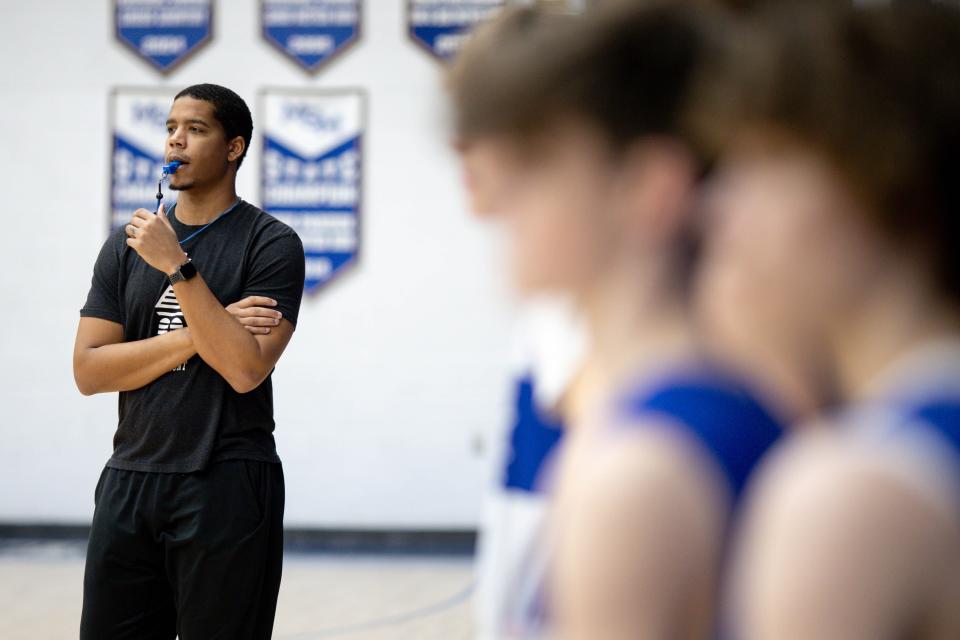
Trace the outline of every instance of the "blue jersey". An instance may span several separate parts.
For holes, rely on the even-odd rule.
[[[518,380],[515,390],[515,414],[510,436],[509,452],[501,484],[506,490],[539,493],[544,490],[544,475],[548,462],[561,439],[563,432],[563,426],[560,418],[539,407],[536,402],[534,380],[529,374]]]
[[[518,320],[513,368],[515,374],[510,419],[496,441],[491,482],[484,500],[484,512],[478,552],[478,585],[475,599],[477,640],[503,640],[534,637],[540,626],[540,590],[547,561],[547,550],[544,540],[549,500],[549,475],[563,442],[564,428],[554,410],[581,365],[586,345],[586,334],[569,303],[561,299],[542,298],[526,304]]]
[[[639,384],[622,396],[621,414],[633,422],[643,423],[645,418],[665,417],[674,426],[695,439],[712,458],[723,475],[735,504],[741,496],[750,474],[765,453],[784,432],[779,420],[757,399],[744,382],[715,368],[701,366],[681,371],[661,378],[652,383],[648,381]]]
[[[723,477],[731,500],[729,523],[733,520],[752,471],[757,467],[764,455],[784,433],[783,424],[757,397],[743,380],[710,366],[698,364],[651,381],[638,383],[621,397],[620,414],[633,424],[643,425],[654,423],[680,431],[697,442],[713,461]],[[725,634],[718,630],[714,638],[725,638]]]
[[[748,389],[744,383],[715,369],[699,367],[636,384],[625,393],[615,398],[614,414],[632,424],[665,424],[695,438],[721,471],[735,500],[741,495],[749,475],[765,453],[783,433],[780,422]],[[550,460],[562,441],[562,432],[551,417],[537,410],[531,380],[521,382],[517,395],[518,410],[512,440],[512,456],[504,480],[505,487],[535,495],[550,489]],[[505,638],[537,638],[548,635],[550,615],[543,596],[550,551],[541,540],[527,551],[531,554],[523,588],[516,593],[513,625],[501,636]]]
[[[487,609],[479,637],[485,639],[536,638],[542,625],[542,603],[541,590],[548,560],[547,549],[544,543],[544,530],[549,501],[549,470],[562,442],[564,430],[560,419],[538,404],[535,382],[531,374],[518,379],[515,387],[514,413],[496,494],[488,497],[480,565],[481,575],[480,605]]]

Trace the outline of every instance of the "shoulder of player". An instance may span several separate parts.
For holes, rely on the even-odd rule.
[[[708,457],[668,432],[655,429],[627,430],[605,439],[576,461],[568,457],[557,500],[557,516],[561,523],[561,541],[566,557],[578,556],[582,562],[612,554],[620,559],[614,572],[632,575],[634,580],[661,579],[676,569],[678,562],[703,569],[710,564],[729,512],[729,501]],[[679,557],[675,552],[678,547],[685,551]]]
[[[770,624],[775,626],[800,621],[825,621],[837,611],[837,603],[864,604],[859,587],[870,584],[870,599],[878,609],[851,608],[861,616],[877,614],[901,598],[916,598],[918,588],[933,594],[932,585],[941,584],[947,575],[955,576],[956,523],[946,516],[951,507],[939,508],[923,494],[927,493],[893,468],[878,449],[833,423],[821,423],[795,435],[768,460],[755,480],[750,503],[741,525],[738,572],[744,601],[762,597]]]
[[[693,439],[671,425],[667,419],[647,419],[626,425],[600,437],[592,444],[590,453],[568,467],[577,477],[575,481],[585,500],[593,503],[597,509],[610,508],[614,510],[624,508],[659,511],[669,509],[671,505],[721,505],[725,503],[722,472],[716,462]]]
[[[834,536],[853,531],[868,532],[882,523],[893,526],[905,519],[936,528],[956,528],[957,510],[952,507],[956,495],[942,495],[947,484],[931,482],[933,469],[925,469],[901,447],[887,446],[856,434],[846,433],[840,424],[820,424],[788,441],[767,464],[763,474],[757,478],[757,504],[773,521],[790,521],[788,526],[811,535]]]

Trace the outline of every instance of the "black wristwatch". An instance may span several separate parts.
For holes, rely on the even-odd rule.
[[[172,274],[168,274],[168,279],[171,285],[175,284],[182,281],[186,281],[192,278],[197,274],[197,270],[191,259],[188,257],[186,261],[178,267],[178,269]]]

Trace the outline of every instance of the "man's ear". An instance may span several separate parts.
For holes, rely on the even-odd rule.
[[[629,234],[657,243],[674,234],[684,223],[684,218],[688,215],[695,188],[695,162],[691,153],[681,144],[668,139],[653,139],[640,144],[626,152],[622,165],[621,194],[625,199],[622,211],[627,219],[623,221]]]
[[[243,154],[246,148],[246,144],[242,136],[237,136],[227,142],[228,154],[227,159],[232,162],[238,160]]]

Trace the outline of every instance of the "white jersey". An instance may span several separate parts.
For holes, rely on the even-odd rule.
[[[493,457],[496,470],[485,503],[478,557],[477,609],[479,638],[486,640],[536,637],[540,633],[542,613],[541,590],[548,556],[542,540],[548,499],[544,491],[544,479],[563,434],[562,425],[552,410],[573,379],[586,353],[586,334],[569,304],[557,299],[538,299],[525,304],[519,319],[515,344],[513,412]]]

